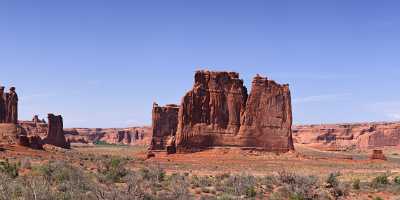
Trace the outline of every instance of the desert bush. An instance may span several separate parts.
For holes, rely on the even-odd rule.
[[[103,183],[114,183],[121,182],[123,178],[127,175],[128,171],[126,170],[124,166],[127,162],[125,160],[119,157],[104,157],[106,158],[99,160],[99,165],[98,172],[102,175],[99,180]]]
[[[283,196],[287,196],[292,199],[315,199],[316,197],[316,192],[315,192],[318,188],[318,180],[316,177],[312,176],[301,176],[294,173],[293,172],[281,171],[282,172],[278,172],[278,176],[277,178],[285,188],[287,189],[282,191],[287,191],[289,194]]]
[[[36,194],[36,187],[46,187],[46,191],[54,193],[55,199],[90,199],[89,196],[94,194],[91,191],[92,181],[85,175],[83,171],[64,162],[50,162],[41,166],[34,168],[32,174],[24,179],[24,181],[27,185],[27,186],[31,185],[36,186],[29,190]]]
[[[23,158],[19,163],[20,168],[25,169],[31,169],[32,167],[30,158]]]
[[[243,196],[252,197],[256,196],[257,192],[256,191],[256,181],[255,177],[248,175],[243,175],[245,174],[241,175],[233,175],[228,178],[224,180],[219,184],[217,186],[217,190],[222,191],[227,194],[237,196]]]
[[[372,184],[371,182],[372,187],[376,188],[384,186],[389,184],[389,180],[388,177],[389,177],[388,173],[387,173],[380,175],[376,177],[372,180]]]
[[[330,191],[333,196],[337,198],[347,195],[348,191],[347,189],[348,187],[339,181],[338,178],[341,174],[339,172],[329,173],[327,180],[326,181],[327,187]]]
[[[162,166],[156,165],[151,165],[151,166],[144,168],[140,169],[139,173],[140,173],[143,178],[144,179],[154,183],[159,183],[165,180],[166,174],[163,168],[160,167]]]
[[[183,176],[179,174],[178,175],[174,175],[169,178],[169,184],[170,196],[169,194],[170,199],[185,200],[190,199],[191,196],[188,189],[190,184],[186,176]]]
[[[9,176],[3,172],[0,172],[0,200],[5,200],[12,199],[13,181],[10,176]]]
[[[400,185],[400,176],[396,176],[393,180],[395,184],[396,184]]]
[[[333,172],[335,173],[330,173],[328,176],[328,177],[326,181],[328,187],[333,188],[337,187],[339,186],[339,182],[337,178],[341,175],[340,174],[339,172]]]
[[[354,179],[352,183],[352,188],[356,190],[360,190],[360,179]]]
[[[0,172],[4,173],[5,174],[12,178],[14,178],[18,177],[19,173],[18,174],[19,166],[15,163],[11,163],[7,160],[3,161],[0,161]]]
[[[191,179],[191,184],[196,187],[201,187],[201,188],[213,186],[215,184],[215,180],[211,177],[207,176],[199,176],[201,177],[194,175]]]
[[[265,177],[261,177],[257,178],[257,184],[258,182],[261,188],[264,193],[267,192],[269,193],[273,191],[274,187],[280,183],[277,182],[279,182],[275,176],[263,176]]]

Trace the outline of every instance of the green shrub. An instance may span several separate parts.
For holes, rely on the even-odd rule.
[[[233,175],[228,178],[224,180],[222,180],[220,184],[217,184],[217,190],[222,191],[227,194],[233,195],[236,196],[240,196],[244,195],[249,197],[250,196],[255,196],[256,191],[255,188],[256,184],[256,180],[255,177],[248,175]]]
[[[348,186],[342,184],[338,179],[338,178],[341,174],[338,172],[333,172],[335,173],[330,173],[326,181],[327,185],[327,186],[330,190],[332,195],[337,198],[344,196],[347,194],[348,190],[347,191]]]
[[[278,173],[277,180],[280,181],[280,182],[283,187],[280,196],[283,196],[288,198],[303,199],[314,199],[315,195],[316,192],[315,192],[318,187],[318,181],[317,177],[311,176],[301,176],[294,173],[292,172],[282,171]],[[283,194],[286,193],[288,194]]]
[[[257,193],[255,188],[256,187],[252,186],[246,189],[246,197],[247,197],[251,198],[256,197]]]
[[[400,186],[400,176],[396,176],[393,181],[394,181],[395,184],[399,184]]]
[[[111,158],[106,158],[102,160],[101,161],[98,170],[103,176],[100,179],[101,182],[113,182],[111,183],[121,182],[123,178],[127,175],[128,171],[124,168],[125,162],[126,161],[119,157],[109,157]]]
[[[29,158],[25,158],[23,159],[19,162],[19,166],[23,169],[30,169],[32,168],[30,159]]]
[[[148,167],[140,169],[139,173],[140,173],[143,178],[144,179],[154,183],[159,183],[165,180],[166,176],[166,174],[163,168],[162,168],[158,165],[152,165]]]
[[[333,188],[335,188],[339,186],[339,182],[337,178],[341,175],[340,174],[339,172],[333,172],[335,173],[330,173],[326,181],[326,182],[328,185],[328,187]]]
[[[376,177],[372,180],[372,186],[376,188],[377,187],[379,187],[389,184],[388,174],[386,173],[381,175],[380,175]]]
[[[355,179],[354,181],[353,179],[352,185],[353,189],[358,190],[360,190],[360,179]]]
[[[14,178],[18,177],[19,173],[18,174],[19,168],[19,166],[15,163],[11,163],[7,160],[3,161],[0,161],[0,172],[2,172],[8,175],[9,177]]]

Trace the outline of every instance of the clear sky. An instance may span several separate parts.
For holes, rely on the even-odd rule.
[[[121,127],[151,124],[151,110],[153,101],[163,104],[179,102],[184,93],[192,87],[194,70],[199,69],[238,71],[249,88],[253,76],[258,73],[282,83],[289,83],[292,91],[294,119],[296,124],[400,120],[400,1],[339,0],[243,1],[227,0],[177,1],[171,0],[147,1],[75,0],[62,1],[48,0],[0,0],[0,84],[17,87],[20,98],[20,119],[31,119],[34,113],[44,117],[50,112],[64,115],[65,127]]]

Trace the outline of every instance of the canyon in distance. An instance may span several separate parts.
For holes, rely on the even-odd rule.
[[[384,122],[300,125],[293,125],[292,101],[290,85],[281,84],[258,74],[253,77],[251,88],[247,89],[238,72],[200,70],[195,72],[193,85],[187,93],[183,94],[181,102],[173,102],[164,106],[154,103],[151,109],[152,125],[121,128],[64,128],[62,115],[48,114],[46,119],[41,119],[36,115],[30,120],[20,120],[18,114],[19,100],[15,86],[7,93],[2,86],[0,92],[0,178],[11,183],[12,187],[6,187],[6,182],[0,182],[0,199],[32,199],[32,195],[42,195],[42,199],[62,199],[60,195],[70,199],[372,199],[378,196],[387,199],[395,199],[400,193],[400,122]],[[87,182],[75,182],[79,179]],[[40,185],[44,188],[32,188]],[[15,198],[11,195],[25,197]]]

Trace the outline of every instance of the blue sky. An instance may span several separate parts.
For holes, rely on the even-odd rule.
[[[0,5],[0,84],[17,87],[20,98],[20,119],[30,119],[34,113],[44,118],[48,112],[64,115],[65,127],[121,127],[151,124],[151,103],[155,101],[161,104],[178,103],[185,92],[191,88],[195,69],[226,70],[239,72],[249,88],[253,76],[258,73],[282,83],[289,83],[292,91],[294,120],[298,124],[373,121],[400,121],[400,36],[400,1],[341,0],[267,1],[204,0],[200,1],[133,1],[73,0],[65,1],[43,0],[1,0]]]

